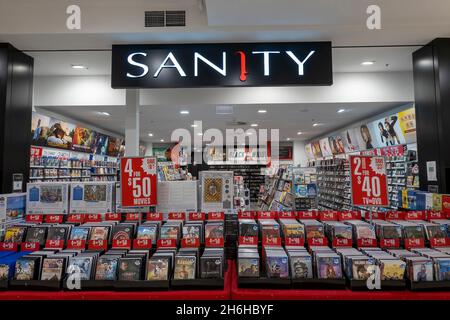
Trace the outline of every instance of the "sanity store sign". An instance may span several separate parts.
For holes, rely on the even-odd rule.
[[[126,157],[121,159],[120,167],[121,167],[120,177],[121,185],[121,207],[131,207],[152,206],[157,204],[157,162],[155,157]]]
[[[231,87],[254,86],[284,86],[333,85],[331,42],[306,42],[304,43],[237,43],[215,44],[172,44],[150,45],[113,45],[112,52],[112,88],[167,88],[190,87]]]
[[[351,183],[352,195],[352,204],[355,206],[369,206],[381,207],[389,205],[388,190],[386,168],[386,162],[384,157],[374,156],[350,156]]]

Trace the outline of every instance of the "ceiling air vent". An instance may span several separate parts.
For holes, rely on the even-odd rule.
[[[186,11],[145,11],[145,27],[182,27],[186,26]]]

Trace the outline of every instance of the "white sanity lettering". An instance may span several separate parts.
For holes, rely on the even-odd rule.
[[[208,65],[219,73],[224,76],[226,76],[227,72],[226,71],[226,52],[222,52],[222,60],[223,60],[222,64],[222,68],[220,68],[209,60],[200,54],[196,52],[194,54],[194,76],[197,77],[198,75],[198,61],[199,59]]]
[[[66,14],[68,14],[69,15],[66,21],[66,26],[68,30],[80,30],[81,28],[81,11],[80,6],[76,5],[69,5],[66,9]]]
[[[303,76],[304,74],[304,65],[308,60],[315,52],[316,51],[311,51],[303,61],[301,61],[296,57],[292,51],[286,51],[286,52],[298,66],[298,75]]]
[[[256,54],[263,54],[264,58],[264,76],[269,76],[270,74],[270,54],[278,54],[281,52],[279,51],[254,51],[251,53]]]
[[[155,72],[154,77],[155,78],[157,78],[163,68],[176,68],[180,75],[180,76],[185,77],[186,77],[186,74],[180,65],[175,57],[172,52],[170,52],[161,64],[157,71]],[[173,64],[171,65],[167,65],[165,64],[169,61],[170,59]]]
[[[132,78],[137,78],[144,77],[149,71],[149,69],[147,65],[140,63],[137,62],[133,60],[134,56],[139,55],[146,57],[147,55],[146,53],[142,52],[135,52],[137,53],[130,54],[127,59],[128,63],[135,66],[139,67],[143,69],[142,73],[137,75],[133,75],[129,73],[127,73],[127,77]]]

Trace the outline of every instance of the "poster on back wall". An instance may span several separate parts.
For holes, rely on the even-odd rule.
[[[124,139],[120,138],[109,137],[108,148],[107,155],[115,157],[122,156],[124,155]]]
[[[108,143],[109,137],[103,134],[97,133],[94,141],[91,145],[91,152],[94,154],[102,155],[106,155],[107,153]]]
[[[328,138],[324,138],[320,140],[320,147],[322,152],[322,156],[325,157],[333,156],[332,155],[332,153]]]
[[[345,153],[344,143],[342,138],[340,134],[329,137],[329,142],[331,149],[333,155],[337,155]]]
[[[306,145],[305,146],[305,152],[308,159],[314,159],[314,157],[313,148],[311,143],[310,143]]]
[[[312,142],[312,149],[314,157],[315,158],[320,158],[322,157],[322,153],[320,143],[319,141],[316,141]]]
[[[86,152],[91,152],[91,147],[94,142],[95,142],[96,136],[96,132],[92,130],[78,126],[75,127],[72,143],[72,146],[73,150],[77,151]]]
[[[357,138],[359,146],[359,150],[367,150],[375,148],[376,146],[374,142],[374,135],[372,131],[367,124],[363,124],[355,129],[359,130],[357,132]]]
[[[343,137],[345,152],[349,153],[354,152],[359,150],[359,145],[357,135],[357,128],[351,128],[353,129],[348,129],[341,133],[342,137]]]
[[[48,133],[47,136],[47,146],[66,149],[70,149],[72,147],[72,143],[75,126],[72,124],[59,120],[55,118],[51,118],[50,120]]]
[[[389,116],[373,121],[370,125],[372,129],[374,140],[375,138],[376,147],[384,147],[405,144],[406,142],[402,131],[400,125],[398,114],[393,115]]]
[[[414,107],[398,113],[399,123],[401,129],[404,137],[407,144],[411,143],[415,143],[417,141],[416,134],[416,124],[415,109]]]
[[[32,123],[31,128],[32,136],[32,140],[31,144],[33,145],[42,146],[46,146],[47,144],[47,136],[49,131],[50,123],[50,117],[38,114],[39,113],[33,112],[32,115]]]

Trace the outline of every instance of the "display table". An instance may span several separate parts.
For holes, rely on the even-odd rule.
[[[450,300],[450,291],[430,292],[394,291],[352,291],[348,289],[342,290],[319,290],[305,289],[301,290],[297,289],[256,289],[238,288],[237,272],[234,268],[232,271],[231,300]]]

